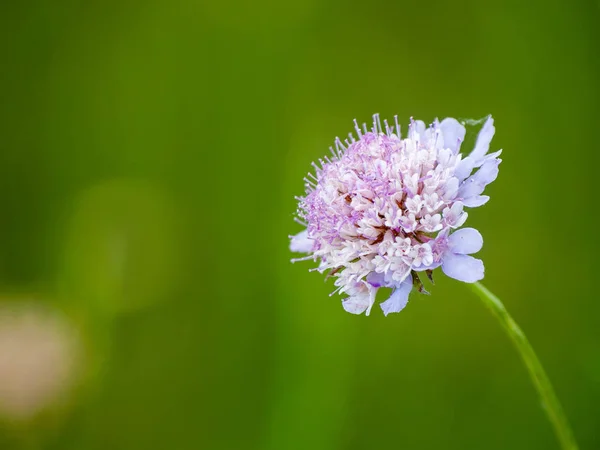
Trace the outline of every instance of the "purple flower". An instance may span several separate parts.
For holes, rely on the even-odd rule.
[[[370,314],[379,287],[393,288],[391,296],[380,305],[385,315],[402,310],[406,305],[413,286],[423,290],[418,273],[441,267],[445,274],[458,280],[471,283],[484,277],[483,263],[469,255],[480,251],[483,241],[480,232],[471,228],[459,229],[468,218],[464,208],[481,206],[490,199],[481,193],[497,177],[500,151],[488,155],[489,146],[495,130],[492,117],[488,118],[478,136],[474,149],[464,159],[459,148],[465,135],[465,127],[453,118],[435,121],[428,129],[422,121],[411,121],[407,136],[402,139],[397,118],[394,127],[380,124],[379,116],[375,115],[371,131],[355,123],[358,140],[352,136],[344,142],[337,138],[331,155],[315,164],[316,173],[305,178],[306,196],[299,198],[298,220],[307,228],[291,238],[290,250],[309,254],[300,260],[312,259],[319,262],[317,270],[335,277],[336,291],[348,295],[341,301],[345,310],[355,314]]]

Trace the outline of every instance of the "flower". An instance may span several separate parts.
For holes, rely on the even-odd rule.
[[[81,350],[81,342],[75,328],[59,313],[36,303],[7,302],[1,301],[0,306],[0,418],[27,421],[56,404],[64,402],[80,376]]]
[[[332,156],[313,163],[316,173],[305,178],[306,195],[298,198],[297,221],[307,228],[291,238],[290,250],[309,254],[293,261],[313,259],[319,263],[317,270],[335,277],[336,291],[348,295],[341,301],[345,310],[353,314],[370,313],[378,289],[384,287],[393,288],[391,296],[380,305],[385,315],[400,311],[405,307],[413,287],[425,293],[418,272],[425,272],[431,278],[433,269],[440,267],[445,274],[460,281],[471,283],[484,278],[483,262],[469,255],[481,250],[483,240],[480,233],[472,228],[459,229],[467,219],[466,207],[479,207],[490,199],[482,194],[486,186],[497,178],[500,151],[488,155],[490,143],[495,131],[492,118],[488,116],[477,138],[474,148],[466,158],[459,152],[466,130],[456,119],[435,120],[428,128],[422,121],[411,120],[407,136],[402,138],[397,118],[393,128],[385,121],[383,128],[378,115],[373,115],[373,127],[368,131],[366,125],[361,129],[355,120],[356,140],[352,134],[343,142],[337,137],[331,150]]]

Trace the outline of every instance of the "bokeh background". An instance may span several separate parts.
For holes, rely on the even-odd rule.
[[[267,0],[57,1],[1,2],[0,11],[0,449],[209,449],[213,450],[506,449],[558,449],[557,444],[520,359],[494,319],[465,285],[438,276],[430,297],[414,295],[403,313],[384,318],[377,307],[370,317],[347,315],[321,276],[307,271],[311,263],[290,265],[287,236],[301,230],[293,221],[294,195],[301,194],[310,162],[325,154],[334,137],[352,131],[352,118],[368,122],[372,113],[431,121],[436,117],[478,118],[492,112],[498,126],[492,149],[504,148],[500,177],[488,190],[493,199],[468,217],[485,237],[486,285],[500,296],[526,332],[547,369],[583,449],[600,449],[600,305],[597,284],[599,242],[597,228],[600,47],[599,4],[595,1],[413,1]]]

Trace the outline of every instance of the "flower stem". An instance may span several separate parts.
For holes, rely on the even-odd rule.
[[[477,281],[471,285],[474,291],[498,319],[515,346],[524,362],[535,387],[539,395],[544,409],[552,425],[563,450],[577,450],[578,447],[569,424],[548,377],[531,345],[523,332],[510,315],[500,300],[484,286]]]

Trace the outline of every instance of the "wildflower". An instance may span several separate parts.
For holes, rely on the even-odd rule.
[[[15,420],[29,420],[56,403],[64,400],[76,381],[79,369],[80,355],[80,344],[77,333],[64,318],[51,310],[47,310],[36,304],[7,303],[0,303],[0,418]]]
[[[391,296],[380,305],[385,315],[403,310],[414,285],[424,293],[418,273],[425,272],[431,277],[431,270],[440,267],[445,274],[460,281],[471,283],[484,278],[483,262],[469,255],[481,250],[483,241],[479,232],[471,228],[459,229],[467,219],[466,207],[479,207],[490,199],[482,194],[486,186],[497,178],[500,151],[488,155],[490,143],[495,131],[492,117],[488,118],[480,131],[473,150],[465,158],[459,151],[466,129],[456,119],[447,118],[428,127],[421,121],[411,120],[407,136],[402,138],[397,118],[393,127],[381,123],[378,115],[374,115],[370,132],[364,124],[362,130],[355,121],[357,140],[352,134],[343,142],[337,137],[331,155],[313,164],[316,173],[305,178],[306,194],[298,199],[297,220],[307,228],[291,238],[290,250],[310,254],[292,261],[313,259],[319,263],[315,270],[335,277],[336,292],[348,295],[341,301],[345,310],[353,314],[370,313],[378,289],[385,286],[393,289]]]

